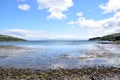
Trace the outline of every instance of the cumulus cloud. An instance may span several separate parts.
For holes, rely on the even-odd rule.
[[[79,25],[77,26],[82,27],[88,30],[89,31],[97,33],[95,32],[100,33],[102,32],[105,36],[105,34],[119,32],[120,30],[120,12],[116,12],[116,15],[115,13],[112,17],[105,19],[101,20],[87,19],[83,16],[79,16],[77,20],[75,21],[68,22],[68,24],[73,25]]]
[[[50,14],[51,15],[47,16],[47,19],[57,19],[62,20],[60,19],[66,18],[66,15],[63,13],[68,10],[68,8],[72,7],[73,3],[73,1],[71,0],[37,0],[37,1],[39,5],[38,9],[48,9],[48,11]]]
[[[104,10],[104,13],[116,12],[120,10],[120,0],[109,0],[108,3],[104,4],[102,4],[101,3],[100,8]]]
[[[18,7],[20,9],[26,11],[30,9],[30,5],[26,4],[19,4]]]
[[[120,0],[108,0],[108,2],[104,4],[102,4],[99,6],[103,11],[104,9],[104,13],[109,13],[114,12],[113,16],[110,17],[105,19],[97,20],[91,19],[87,19],[84,17],[82,12],[77,13],[76,16],[78,16],[78,19],[77,20],[68,22],[69,25],[74,26],[78,26],[87,30],[88,32],[89,33],[95,36],[97,35],[98,36],[102,36],[108,34],[120,32],[120,13],[119,9],[120,11],[120,7],[119,3],[120,5]]]

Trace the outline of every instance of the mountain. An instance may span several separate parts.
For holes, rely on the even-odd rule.
[[[4,35],[0,35],[0,41],[26,41],[26,40],[15,37]]]
[[[120,33],[115,33],[113,34],[108,35],[101,37],[97,37],[91,38],[88,40],[97,40],[110,41],[116,41],[120,40]]]

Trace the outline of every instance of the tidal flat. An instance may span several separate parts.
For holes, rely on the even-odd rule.
[[[41,41],[37,42],[11,42],[13,43],[5,42],[1,42],[0,45],[0,80],[102,80],[120,80],[120,45],[112,44],[98,44],[97,42],[79,41]]]

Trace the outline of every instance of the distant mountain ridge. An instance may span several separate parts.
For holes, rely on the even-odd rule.
[[[19,38],[15,37],[6,35],[1,35],[0,33],[0,41],[27,41],[24,39]]]
[[[113,34],[108,35],[101,37],[97,37],[91,38],[88,40],[98,40],[111,41],[116,41],[120,40],[120,33],[115,33]]]

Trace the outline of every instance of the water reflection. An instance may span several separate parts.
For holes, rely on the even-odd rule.
[[[43,69],[52,69],[65,68],[63,69],[70,68],[68,69],[75,68],[80,68],[83,66],[88,65],[86,66],[101,65],[107,65],[118,66],[120,63],[120,49],[119,51],[120,45],[108,44],[89,44],[85,43],[87,44],[75,45],[76,44],[72,45],[61,44],[53,45],[33,45],[1,45],[0,48],[0,66],[3,67],[9,67],[22,68],[26,68]]]

